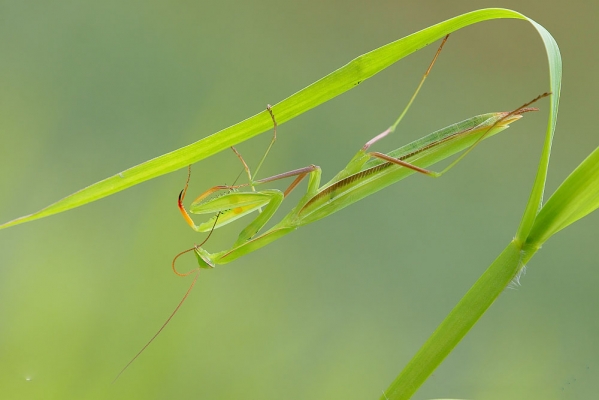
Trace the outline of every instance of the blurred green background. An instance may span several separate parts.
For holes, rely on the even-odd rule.
[[[415,176],[226,266],[202,273],[193,294],[163,333],[114,385],[110,381],[162,324],[191,283],[170,272],[172,256],[204,238],[187,227],[175,204],[187,174],[182,170],[73,211],[0,231],[0,397],[8,399],[377,399],[446,314],[511,239],[516,230],[533,181],[545,129],[547,100],[537,112],[480,147],[440,180]],[[83,187],[150,158],[185,145],[263,110],[363,53],[435,23],[478,8],[497,6],[518,10],[545,26],[559,42],[564,60],[564,85],[548,185],[548,194],[599,144],[594,121],[599,79],[595,74],[598,2],[470,1],[281,2],[119,1],[86,2],[64,1],[0,1],[0,218],[2,222],[39,209]],[[478,399],[588,399],[599,393],[599,320],[597,316],[598,214],[593,214],[554,237],[532,261],[519,289],[507,290],[415,396],[416,400],[443,397]],[[453,34],[415,105],[396,134],[376,146],[385,152],[434,130],[479,113],[513,109],[548,89],[548,74],[543,47],[534,29],[523,21],[507,20],[479,24]],[[259,175],[264,176],[315,163],[331,178],[366,141],[389,126],[409,98],[435,51],[436,44],[407,58],[348,93],[280,127],[279,140]],[[191,194],[216,184],[231,183],[242,168],[231,151],[194,165]],[[271,137],[267,133],[238,147],[254,167]],[[214,252],[230,246],[242,222],[217,232],[206,247]],[[182,259],[181,269],[196,265],[192,255]]]

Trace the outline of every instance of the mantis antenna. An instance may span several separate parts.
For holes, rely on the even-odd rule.
[[[189,276],[195,272],[194,278],[191,284],[181,300],[173,311],[163,324],[147,343],[139,351],[122,369],[115,378],[112,383],[114,383],[125,371],[145,350],[156,338],[168,324],[178,311],[185,301],[192,290],[199,276],[200,268],[196,268],[184,273],[181,273],[176,269],[175,264],[178,257],[186,253],[194,250],[204,245],[208,240],[212,234],[220,213],[215,218],[214,226],[202,243],[191,248],[181,252],[175,256],[172,262],[172,269],[175,274],[182,277]],[[180,195],[185,195],[189,181],[191,170],[191,166],[189,166],[187,182],[185,188]]]

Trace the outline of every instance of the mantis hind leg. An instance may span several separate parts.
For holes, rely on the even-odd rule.
[[[406,114],[414,101],[431,71],[436,61],[449,37],[449,35],[446,35],[441,43],[439,47],[416,89],[408,103],[394,123],[394,124],[381,133],[370,139],[350,161],[343,170],[338,173],[328,184],[332,184],[348,177],[356,173],[360,172],[365,163],[373,156],[377,156],[373,153],[367,153],[368,149],[374,144],[394,131],[400,122]],[[402,165],[409,168],[409,165]],[[421,172],[425,173],[424,170],[417,172]]]

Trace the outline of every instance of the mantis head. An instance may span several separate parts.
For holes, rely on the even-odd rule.
[[[208,269],[215,268],[215,264],[212,261],[210,255],[207,251],[202,248],[196,245],[193,249],[198,262],[200,268]]]

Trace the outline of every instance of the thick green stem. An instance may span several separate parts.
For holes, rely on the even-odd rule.
[[[513,240],[478,280],[439,326],[386,391],[380,400],[405,400],[410,398],[428,377],[468,332],[512,280],[522,266],[522,257],[521,244]],[[525,258],[530,259],[531,255]]]

